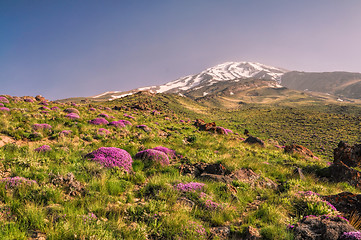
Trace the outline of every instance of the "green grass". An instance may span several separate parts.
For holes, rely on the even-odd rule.
[[[308,207],[298,203],[295,194],[301,191],[313,191],[323,195],[349,191],[360,194],[360,190],[346,183],[331,183],[319,178],[316,173],[327,167],[327,162],[331,161],[332,150],[341,139],[352,144],[359,140],[360,132],[359,126],[361,109],[358,105],[325,105],[314,103],[310,105],[298,103],[291,107],[286,104],[271,105],[245,104],[236,109],[217,108],[179,96],[159,94],[155,96],[134,95],[116,101],[91,103],[98,111],[91,112],[87,103],[75,106],[80,112],[81,118],[76,121],[66,120],[63,110],[72,106],[68,104],[50,103],[49,107],[58,106],[60,111],[51,111],[47,114],[40,113],[37,103],[11,102],[5,106],[11,109],[11,113],[1,113],[0,126],[2,136],[11,137],[17,144],[7,144],[0,148],[0,173],[8,171],[11,177],[18,176],[37,181],[35,185],[23,185],[5,190],[4,182],[0,184],[0,239],[28,239],[34,231],[43,233],[50,239],[207,239],[212,227],[229,226],[234,236],[242,236],[244,229],[250,225],[258,228],[264,239],[292,239],[292,233],[287,230],[287,224],[293,223],[304,214],[322,212],[318,205]],[[133,158],[138,151],[151,148],[161,146],[173,149],[185,158],[172,160],[170,166],[158,166],[148,167],[140,160],[133,161],[133,172],[126,173],[120,169],[110,169],[88,159],[84,156],[101,147],[116,147],[126,150]],[[263,179],[268,178],[282,186],[279,191],[235,180],[231,184],[238,192],[232,193],[226,183],[206,181],[180,174],[179,167],[184,163],[220,163],[231,171],[249,167]],[[69,197],[65,188],[51,184],[49,174],[64,175],[72,173],[86,191],[82,194]],[[96,126],[88,124],[89,120],[96,118],[100,112],[114,116],[114,120],[127,119],[122,115],[126,113],[135,117],[131,125],[120,129],[108,126]],[[180,122],[200,118],[208,122],[215,121],[218,125],[234,130],[238,135],[219,135],[199,131],[189,122]],[[309,147],[320,159],[308,159],[298,155],[290,155],[275,147],[277,143],[281,145],[295,143]],[[267,143],[265,148],[244,144],[241,139],[244,129],[248,129],[251,134],[262,138]],[[194,181],[206,184],[201,191],[186,193],[178,192],[173,185],[180,183],[186,183]],[[49,123],[53,129],[35,132],[31,126],[36,123]],[[219,207],[213,210],[207,209],[202,193]],[[45,153],[38,153],[33,150],[46,143],[53,149]],[[296,167],[302,168],[305,177],[303,181],[293,172]],[[101,127],[108,129],[111,134],[99,137],[97,130]],[[146,103],[147,110],[139,110],[132,108],[137,103]],[[195,204],[191,208],[178,200],[185,197]],[[149,126],[153,131],[146,132],[134,126],[142,124]],[[103,107],[125,106],[120,110],[108,111]],[[58,136],[62,130],[72,130],[70,136]],[[257,201],[260,205],[256,208],[249,207]],[[151,112],[156,109],[161,113],[154,116]],[[10,214],[2,209],[10,209]]]

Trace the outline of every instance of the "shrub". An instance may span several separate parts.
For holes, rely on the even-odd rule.
[[[39,152],[47,152],[52,150],[50,146],[48,145],[43,145],[39,147],[34,150],[34,151]]]
[[[132,163],[133,161],[129,153],[125,150],[113,147],[102,147],[86,155],[94,161],[98,162],[106,167],[111,168],[117,167],[124,168],[128,173],[132,168]]]
[[[73,108],[68,108],[64,110],[64,112],[69,113],[75,113],[79,115],[80,113],[77,109]]]
[[[54,111],[60,110],[59,109],[59,107],[56,106],[49,108]]]
[[[97,119],[90,120],[89,123],[95,125],[105,125],[110,123],[105,119],[103,118],[95,118]]]
[[[163,152],[166,154],[167,154],[168,157],[172,159],[176,158],[176,154],[175,150],[170,149],[162,146],[159,146],[152,149],[155,150]]]
[[[361,232],[357,231],[358,232],[345,232],[341,235],[340,239],[343,240],[361,240]]]
[[[100,113],[98,116],[98,117],[105,118],[109,118],[109,115],[104,113]]]
[[[106,135],[110,134],[110,131],[104,128],[99,128],[98,130],[98,134],[102,135]]]
[[[5,107],[0,107],[0,111],[4,112],[8,112],[11,110],[9,108]]]
[[[64,136],[68,136],[73,132],[70,130],[64,130],[60,132],[59,135],[60,137]]]
[[[191,182],[187,183],[180,183],[175,185],[174,187],[179,191],[186,192],[190,192],[200,190],[204,187],[205,184],[203,183],[194,182]]]
[[[169,159],[167,155],[163,152],[156,150],[150,149],[149,149],[142,151],[138,152],[135,156],[135,158],[144,160],[148,165],[151,165],[155,163],[163,166],[165,165],[169,165]]]
[[[16,176],[18,177],[9,177],[1,179],[0,178],[0,183],[5,183],[5,189],[12,188],[14,188],[20,185],[29,185],[36,184],[36,181],[27,179],[27,178]]]
[[[30,103],[34,102],[34,100],[30,98],[25,98],[24,101],[26,102],[30,102]]]
[[[5,103],[9,103],[9,101],[6,97],[2,96],[0,96],[0,102]]]
[[[32,128],[35,130],[46,129],[50,130],[52,127],[51,125],[47,124],[35,124],[31,126],[33,127]]]
[[[72,120],[75,120],[80,118],[80,116],[78,114],[74,113],[69,113],[65,116],[68,118]]]
[[[125,125],[122,121],[121,123],[122,120],[118,121],[113,121],[108,124],[111,126],[115,126],[113,127],[121,128],[125,127]]]

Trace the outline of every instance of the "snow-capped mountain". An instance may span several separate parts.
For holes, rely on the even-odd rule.
[[[199,85],[206,85],[210,86],[218,82],[223,81],[227,81],[239,79],[251,78],[273,80],[279,82],[282,75],[289,71],[282,69],[273,67],[258,63],[250,62],[227,62],[207,69],[200,73],[183,77],[171,82],[167,83],[163,85],[143,88],[138,90],[150,90],[154,91],[158,93],[169,92],[177,92],[189,90],[198,86]]]
[[[282,75],[288,71],[283,69],[265,65],[260,63],[250,62],[226,62],[207,69],[197,74],[186,76],[170,82],[163,85],[146,87],[140,88],[125,92],[110,92],[101,94],[93,97],[93,98],[106,97],[111,100],[123,97],[134,93],[140,91],[148,90],[155,93],[180,93],[201,87],[210,86],[217,83],[227,81],[236,81],[240,79],[244,79],[251,78],[258,79],[273,80],[277,83],[279,83]]]

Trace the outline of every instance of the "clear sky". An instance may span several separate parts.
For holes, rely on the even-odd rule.
[[[183,76],[197,73],[209,67],[228,61],[252,61],[291,70],[310,71],[344,71],[361,72],[361,1],[356,0],[207,0],[53,0],[0,0],[0,94],[7,94],[19,96],[40,94],[52,100],[76,96],[92,96],[107,91],[124,91],[139,87],[162,84]]]

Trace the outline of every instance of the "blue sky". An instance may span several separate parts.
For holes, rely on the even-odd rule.
[[[253,61],[291,70],[314,71],[344,71],[361,72],[361,1],[311,0],[294,1],[284,0],[184,0],[180,1],[170,0],[123,0],[76,0],[59,0],[55,1],[41,0],[0,0],[0,94],[7,94],[19,96],[40,94],[52,100],[76,96],[92,96],[107,91],[124,91],[139,87],[165,83],[186,75],[198,73],[208,67],[227,61]]]

